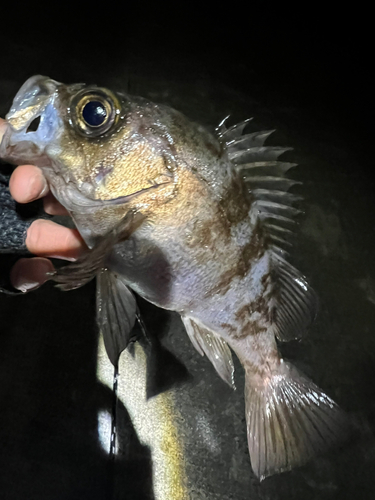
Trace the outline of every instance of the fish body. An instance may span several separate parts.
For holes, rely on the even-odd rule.
[[[345,430],[344,416],[337,405],[314,384],[280,357],[275,339],[288,340],[301,336],[315,315],[316,297],[303,276],[288,263],[282,245],[290,230],[288,226],[297,212],[293,205],[296,197],[287,192],[292,182],[283,176],[293,164],[277,161],[286,149],[263,146],[271,131],[243,134],[247,121],[227,129],[222,121],[215,136],[170,107],[154,104],[144,99],[81,84],[67,86],[37,75],[28,80],[20,90],[7,117],[8,127],[0,147],[0,156],[16,164],[27,162],[41,166],[57,199],[67,208],[92,252],[68,272],[65,283],[69,289],[69,282],[81,284],[96,273],[98,278],[98,321],[103,328],[109,357],[115,365],[120,352],[126,347],[136,311],[132,290],[159,307],[178,312],[196,349],[208,357],[223,380],[234,386],[231,350],[235,352],[246,372],[245,400],[249,449],[253,470],[260,479],[299,465],[341,437]],[[36,131],[27,131],[34,119],[40,120]],[[72,270],[81,273],[78,282]]]

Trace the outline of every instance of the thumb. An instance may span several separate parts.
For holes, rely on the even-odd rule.
[[[2,139],[2,138],[5,132],[7,126],[7,122],[4,119],[0,118],[0,144]]]

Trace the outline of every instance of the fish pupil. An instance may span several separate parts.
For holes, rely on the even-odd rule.
[[[82,115],[84,120],[88,125],[93,127],[97,127],[101,125],[105,122],[107,116],[107,112],[104,105],[98,101],[89,101],[84,107],[82,111]]]

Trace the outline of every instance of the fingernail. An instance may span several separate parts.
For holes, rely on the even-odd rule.
[[[7,123],[3,120],[0,120],[0,144],[2,140],[2,139],[7,127]]]
[[[31,201],[41,197],[46,193],[48,189],[48,185],[46,180],[43,175],[39,174],[35,174],[31,179],[27,187],[27,190],[25,194],[27,198]]]
[[[37,288],[41,285],[39,282],[25,278],[24,273],[22,273],[23,267],[22,262],[12,268],[10,275],[11,282],[13,287],[19,290],[24,293],[28,292]],[[25,259],[19,259],[23,261]]]
[[[18,287],[14,287],[24,293],[26,293],[36,289],[40,286],[41,286],[40,283],[31,282],[29,283],[24,283],[20,286],[17,288]]]
[[[47,182],[44,176],[42,174],[42,191],[40,193],[40,197],[44,196],[48,191],[49,187]]]
[[[29,259],[20,258],[10,271],[10,280],[14,288],[19,290],[24,293],[29,292],[38,288],[46,281],[51,278],[46,274],[54,270],[52,263],[46,259],[37,257]]]
[[[76,262],[77,260],[77,258],[59,254],[48,254],[48,258],[57,259],[66,261],[71,262]]]

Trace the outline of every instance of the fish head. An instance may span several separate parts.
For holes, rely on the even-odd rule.
[[[83,84],[65,85],[47,77],[38,75],[29,78],[19,90],[6,117],[7,128],[0,146],[0,157],[14,164],[33,163],[41,168],[48,181],[55,196],[79,222],[83,231],[87,225],[95,226],[98,234],[105,232],[123,216],[129,208],[136,206],[146,207],[163,203],[173,195],[175,180],[175,162],[171,138],[161,124],[159,108],[145,100],[114,92],[105,88]]]

